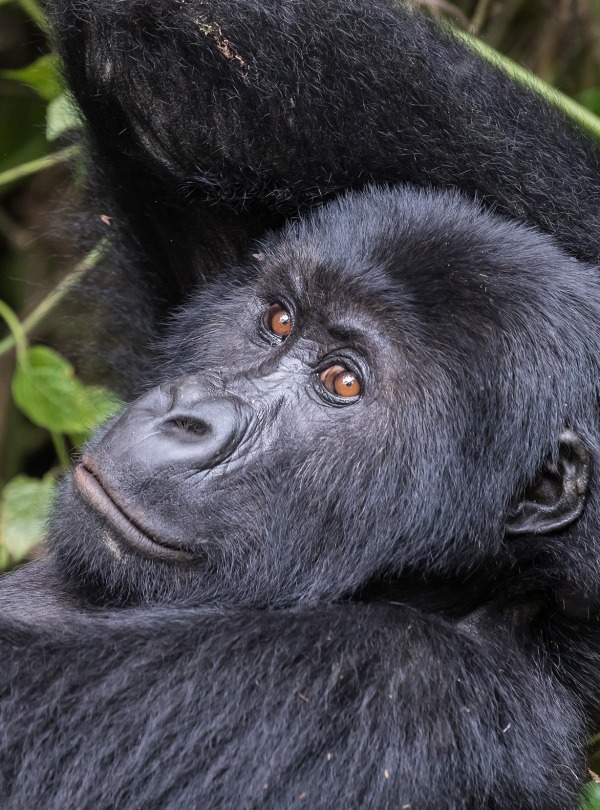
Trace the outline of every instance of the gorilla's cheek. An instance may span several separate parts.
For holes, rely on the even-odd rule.
[[[211,473],[205,474],[164,476],[147,480],[129,479],[128,475],[111,475],[112,470],[99,470],[90,458],[84,457],[83,462],[75,469],[70,482],[75,510],[83,505],[87,514],[92,514],[94,524],[101,528],[99,539],[112,551],[117,546],[122,550],[153,559],[187,563],[200,563],[219,545],[218,539],[235,520],[237,510],[226,507],[229,500],[227,490],[214,485]]]

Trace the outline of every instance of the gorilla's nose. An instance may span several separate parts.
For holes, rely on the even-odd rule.
[[[168,456],[175,461],[187,461],[196,468],[213,467],[220,463],[237,448],[246,429],[247,423],[241,405],[235,400],[223,397],[199,402],[193,406],[175,405],[157,426],[160,432],[155,435],[163,453],[167,448]],[[149,447],[153,440],[149,438]]]
[[[248,406],[236,397],[225,394],[201,383],[192,377],[153,389],[128,407],[106,433],[97,448],[99,454],[108,456],[114,460],[120,458],[125,467],[135,466],[151,475],[167,468],[193,471],[217,466],[235,451],[246,434],[251,416]]]

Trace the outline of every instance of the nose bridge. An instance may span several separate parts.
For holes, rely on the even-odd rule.
[[[285,398],[285,392],[290,391],[293,386],[290,381],[303,379],[305,372],[305,363],[291,352],[269,356],[253,367],[241,369],[225,381],[225,387],[252,402],[253,406],[259,406],[261,411],[270,409]]]
[[[232,382],[232,387],[245,399],[250,402],[254,409],[266,410],[273,401],[273,395],[281,391],[282,374],[275,371],[268,373],[260,369],[250,369],[239,373]]]
[[[192,374],[169,381],[166,385],[170,402],[169,411],[178,408],[195,408],[203,402],[213,400],[226,393],[222,375],[212,372],[200,375]]]
[[[197,449],[202,449],[202,455],[211,454],[211,467],[234,451],[243,439],[252,417],[250,406],[225,388],[222,380],[208,379],[205,375],[201,376],[190,375],[173,384],[171,406],[164,415],[159,427],[162,433],[169,435],[174,442],[187,445],[195,445]]]
[[[281,369],[273,368],[267,373],[262,365],[255,368],[238,371],[226,378],[220,376],[217,384],[207,384],[205,374],[196,378],[193,374],[172,385],[170,396],[170,410],[173,414],[189,412],[191,417],[196,411],[205,413],[213,402],[227,402],[240,411],[246,426],[277,406],[283,398],[281,394],[282,374]]]

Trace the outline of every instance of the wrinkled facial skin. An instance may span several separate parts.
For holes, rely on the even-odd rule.
[[[246,267],[233,272],[229,280],[201,290],[178,314],[162,344],[157,384],[94,437],[74,474],[65,480],[48,542],[64,572],[86,592],[105,602],[181,601],[246,606],[279,606],[345,598],[378,577],[397,577],[408,569],[451,574],[467,570],[491,556],[502,562],[504,518],[515,495],[533,478],[570,414],[556,409],[572,395],[569,361],[547,336],[548,357],[531,348],[542,319],[553,324],[559,316],[547,310],[545,292],[567,275],[560,264],[568,261],[544,238],[482,212],[451,194],[435,195],[408,189],[351,195],[262,243]],[[573,313],[583,312],[592,294],[582,281],[581,300],[573,301]],[[566,293],[559,289],[550,299],[565,307]],[[573,334],[585,341],[582,324],[573,323]],[[535,273],[543,266],[544,290]],[[580,351],[573,338],[568,351]]]
[[[258,294],[253,284],[238,291],[211,290],[180,316],[180,327],[194,322],[197,311],[213,325],[210,331],[191,337],[180,363],[191,370],[155,387],[130,406],[88,445],[73,478],[65,484],[63,497],[71,503],[69,519],[85,537],[83,569],[93,554],[99,571],[116,571],[115,590],[144,592],[149,583],[181,582],[181,592],[189,593],[192,580],[205,599],[222,601],[247,590],[249,599],[260,604],[278,599],[273,584],[277,580],[288,601],[323,597],[323,583],[331,570],[339,570],[339,580],[327,584],[333,597],[361,585],[353,570],[362,571],[359,525],[364,523],[375,490],[380,504],[392,509],[392,491],[386,495],[387,480],[377,481],[379,467],[372,464],[392,451],[385,438],[392,420],[391,405],[375,387],[375,379],[384,379],[392,345],[379,335],[359,348],[329,331],[320,316],[302,323],[291,303],[292,332],[281,339],[264,325],[273,301]],[[364,329],[364,318],[349,319],[348,307],[340,303],[344,328]],[[331,538],[330,548],[314,540],[326,534]],[[220,301],[211,313],[210,299],[216,295]],[[351,390],[336,394],[335,383]],[[367,517],[373,530],[377,514]]]

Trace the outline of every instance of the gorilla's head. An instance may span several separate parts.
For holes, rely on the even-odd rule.
[[[395,579],[412,572],[461,576],[479,566],[522,566],[541,557],[571,559],[583,568],[585,538],[598,518],[592,477],[600,438],[597,407],[600,372],[600,279],[596,270],[565,256],[546,236],[486,212],[456,195],[402,187],[347,195],[258,244],[245,267],[233,268],[228,279],[195,293],[176,316],[163,345],[158,383],[92,439],[77,469],[64,483],[49,543],[62,568],[84,585],[120,602],[161,599],[275,606],[348,597],[378,578]]]

